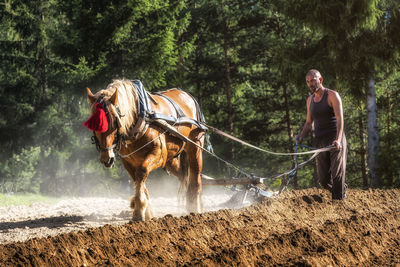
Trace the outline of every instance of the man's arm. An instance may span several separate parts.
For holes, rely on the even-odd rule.
[[[338,150],[340,148],[344,129],[343,114],[342,102],[340,97],[338,93],[334,91],[330,90],[328,96],[328,103],[330,104],[333,109],[336,118],[337,124],[337,132],[336,139],[333,143],[334,147],[335,145]]]
[[[296,139],[298,142],[302,142],[302,141],[307,134],[312,130],[312,124],[313,122],[310,111],[310,106],[312,95],[310,95],[307,100],[307,115],[305,124],[304,124],[302,132],[298,135],[297,134]]]

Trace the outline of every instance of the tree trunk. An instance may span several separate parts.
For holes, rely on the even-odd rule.
[[[290,114],[289,103],[287,91],[288,84],[283,84],[285,85],[282,85],[284,101],[285,103],[285,118],[287,127],[287,131],[289,142],[289,149],[292,154],[294,151],[293,133],[291,124],[290,119]],[[298,187],[297,172],[293,177],[293,185],[296,190]],[[295,156],[292,156],[292,168],[296,167],[295,166]]]
[[[41,88],[40,92],[40,96],[43,100],[46,96],[46,94],[48,87],[47,65],[48,51],[48,38],[45,32],[46,23],[45,14],[46,9],[42,2],[39,15],[40,17],[39,27],[40,31],[38,35],[37,42],[37,55],[36,72],[39,78],[39,85]]]
[[[287,91],[288,84],[283,84],[282,86],[285,105],[285,116],[287,127],[288,138],[289,140],[290,152],[293,153],[294,151],[293,133],[290,121],[289,102],[288,98]],[[277,32],[280,38],[283,40],[284,38],[282,35],[281,25],[279,17],[277,19]],[[298,181],[297,172],[296,172],[292,179],[293,179],[293,185],[296,190],[298,187]],[[296,167],[295,166],[295,156],[292,156],[292,168]]]
[[[198,79],[196,79],[196,86],[197,96],[197,100],[199,104],[200,107],[202,107],[202,102],[203,92],[201,86],[200,80]],[[196,68],[196,72],[199,73],[199,70],[197,65]]]
[[[227,100],[227,105],[228,123],[229,133],[233,135],[233,112],[232,97],[231,76],[230,67],[231,69],[230,62],[230,58],[229,51],[230,47],[229,36],[229,32],[226,15],[224,9],[224,4],[222,1],[221,5],[221,9],[223,22],[223,39],[224,61],[225,68],[224,72],[225,76],[224,80],[225,84],[225,92]],[[232,143],[230,148],[231,152],[231,160],[235,159],[234,154],[234,147]]]
[[[230,64],[229,47],[229,43],[228,30],[227,25],[225,20],[224,23],[224,38],[223,42],[225,71],[225,89],[227,100],[227,108],[228,116],[229,128],[230,134],[233,134],[233,118],[232,97],[231,79],[230,68]]]
[[[392,109],[393,105],[391,101],[391,97],[392,97],[391,93],[388,89],[390,88],[387,88],[387,110],[386,114],[387,114],[386,134],[388,138],[387,139],[387,146],[386,150],[387,156],[387,163],[388,169],[386,170],[387,176],[387,186],[391,187],[392,185],[393,187],[393,160],[391,150],[392,152],[392,128],[391,124],[392,116]]]
[[[184,57],[182,54],[182,48],[184,45],[182,39],[183,38],[179,38],[177,44],[179,53],[178,56],[177,70],[178,74],[178,83],[181,88],[184,88],[184,77],[185,77],[184,73],[185,71],[184,66],[185,64]],[[183,33],[182,34],[182,30],[179,30],[179,36],[181,37]]]
[[[360,145],[360,154],[361,170],[363,186],[364,188],[368,188],[368,177],[366,164],[367,160],[367,155],[365,145],[365,139],[364,124],[363,119],[364,111],[363,111],[361,103],[359,103],[360,110],[358,118],[359,133]]]
[[[370,186],[375,188],[380,186],[381,182],[377,172],[378,168],[377,156],[378,154],[379,136],[378,132],[377,117],[376,96],[375,87],[375,82],[372,76],[370,80],[368,86],[369,88],[367,96],[367,107],[368,129],[368,162],[370,181]]]

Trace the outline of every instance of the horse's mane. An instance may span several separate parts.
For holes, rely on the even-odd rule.
[[[123,79],[124,80],[113,80],[113,82],[107,86],[106,90],[101,90],[95,94],[96,98],[103,94],[108,99],[113,95],[116,89],[118,90],[117,102],[116,104],[122,116],[120,117],[121,123],[120,133],[124,135],[128,135],[130,127],[134,124],[136,120],[138,115],[137,111],[138,103],[138,98],[136,90],[133,85],[131,81]]]

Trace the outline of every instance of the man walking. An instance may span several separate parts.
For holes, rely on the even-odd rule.
[[[343,111],[341,99],[337,92],[324,87],[322,84],[323,78],[318,70],[312,69],[306,74],[306,81],[311,93],[307,100],[307,117],[302,132],[296,136],[296,141],[301,142],[304,138],[312,129],[312,125],[314,122],[314,130],[317,148],[320,148],[332,145],[336,148],[329,151],[320,153],[316,158],[317,176],[322,187],[331,191],[333,200],[343,200],[346,196],[345,174],[347,155],[347,147],[346,138],[344,132]]]

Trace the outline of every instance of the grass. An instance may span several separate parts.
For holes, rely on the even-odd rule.
[[[40,203],[53,204],[59,201],[55,198],[49,197],[38,194],[0,194],[0,206],[14,206],[23,205],[27,206],[33,203]]]

